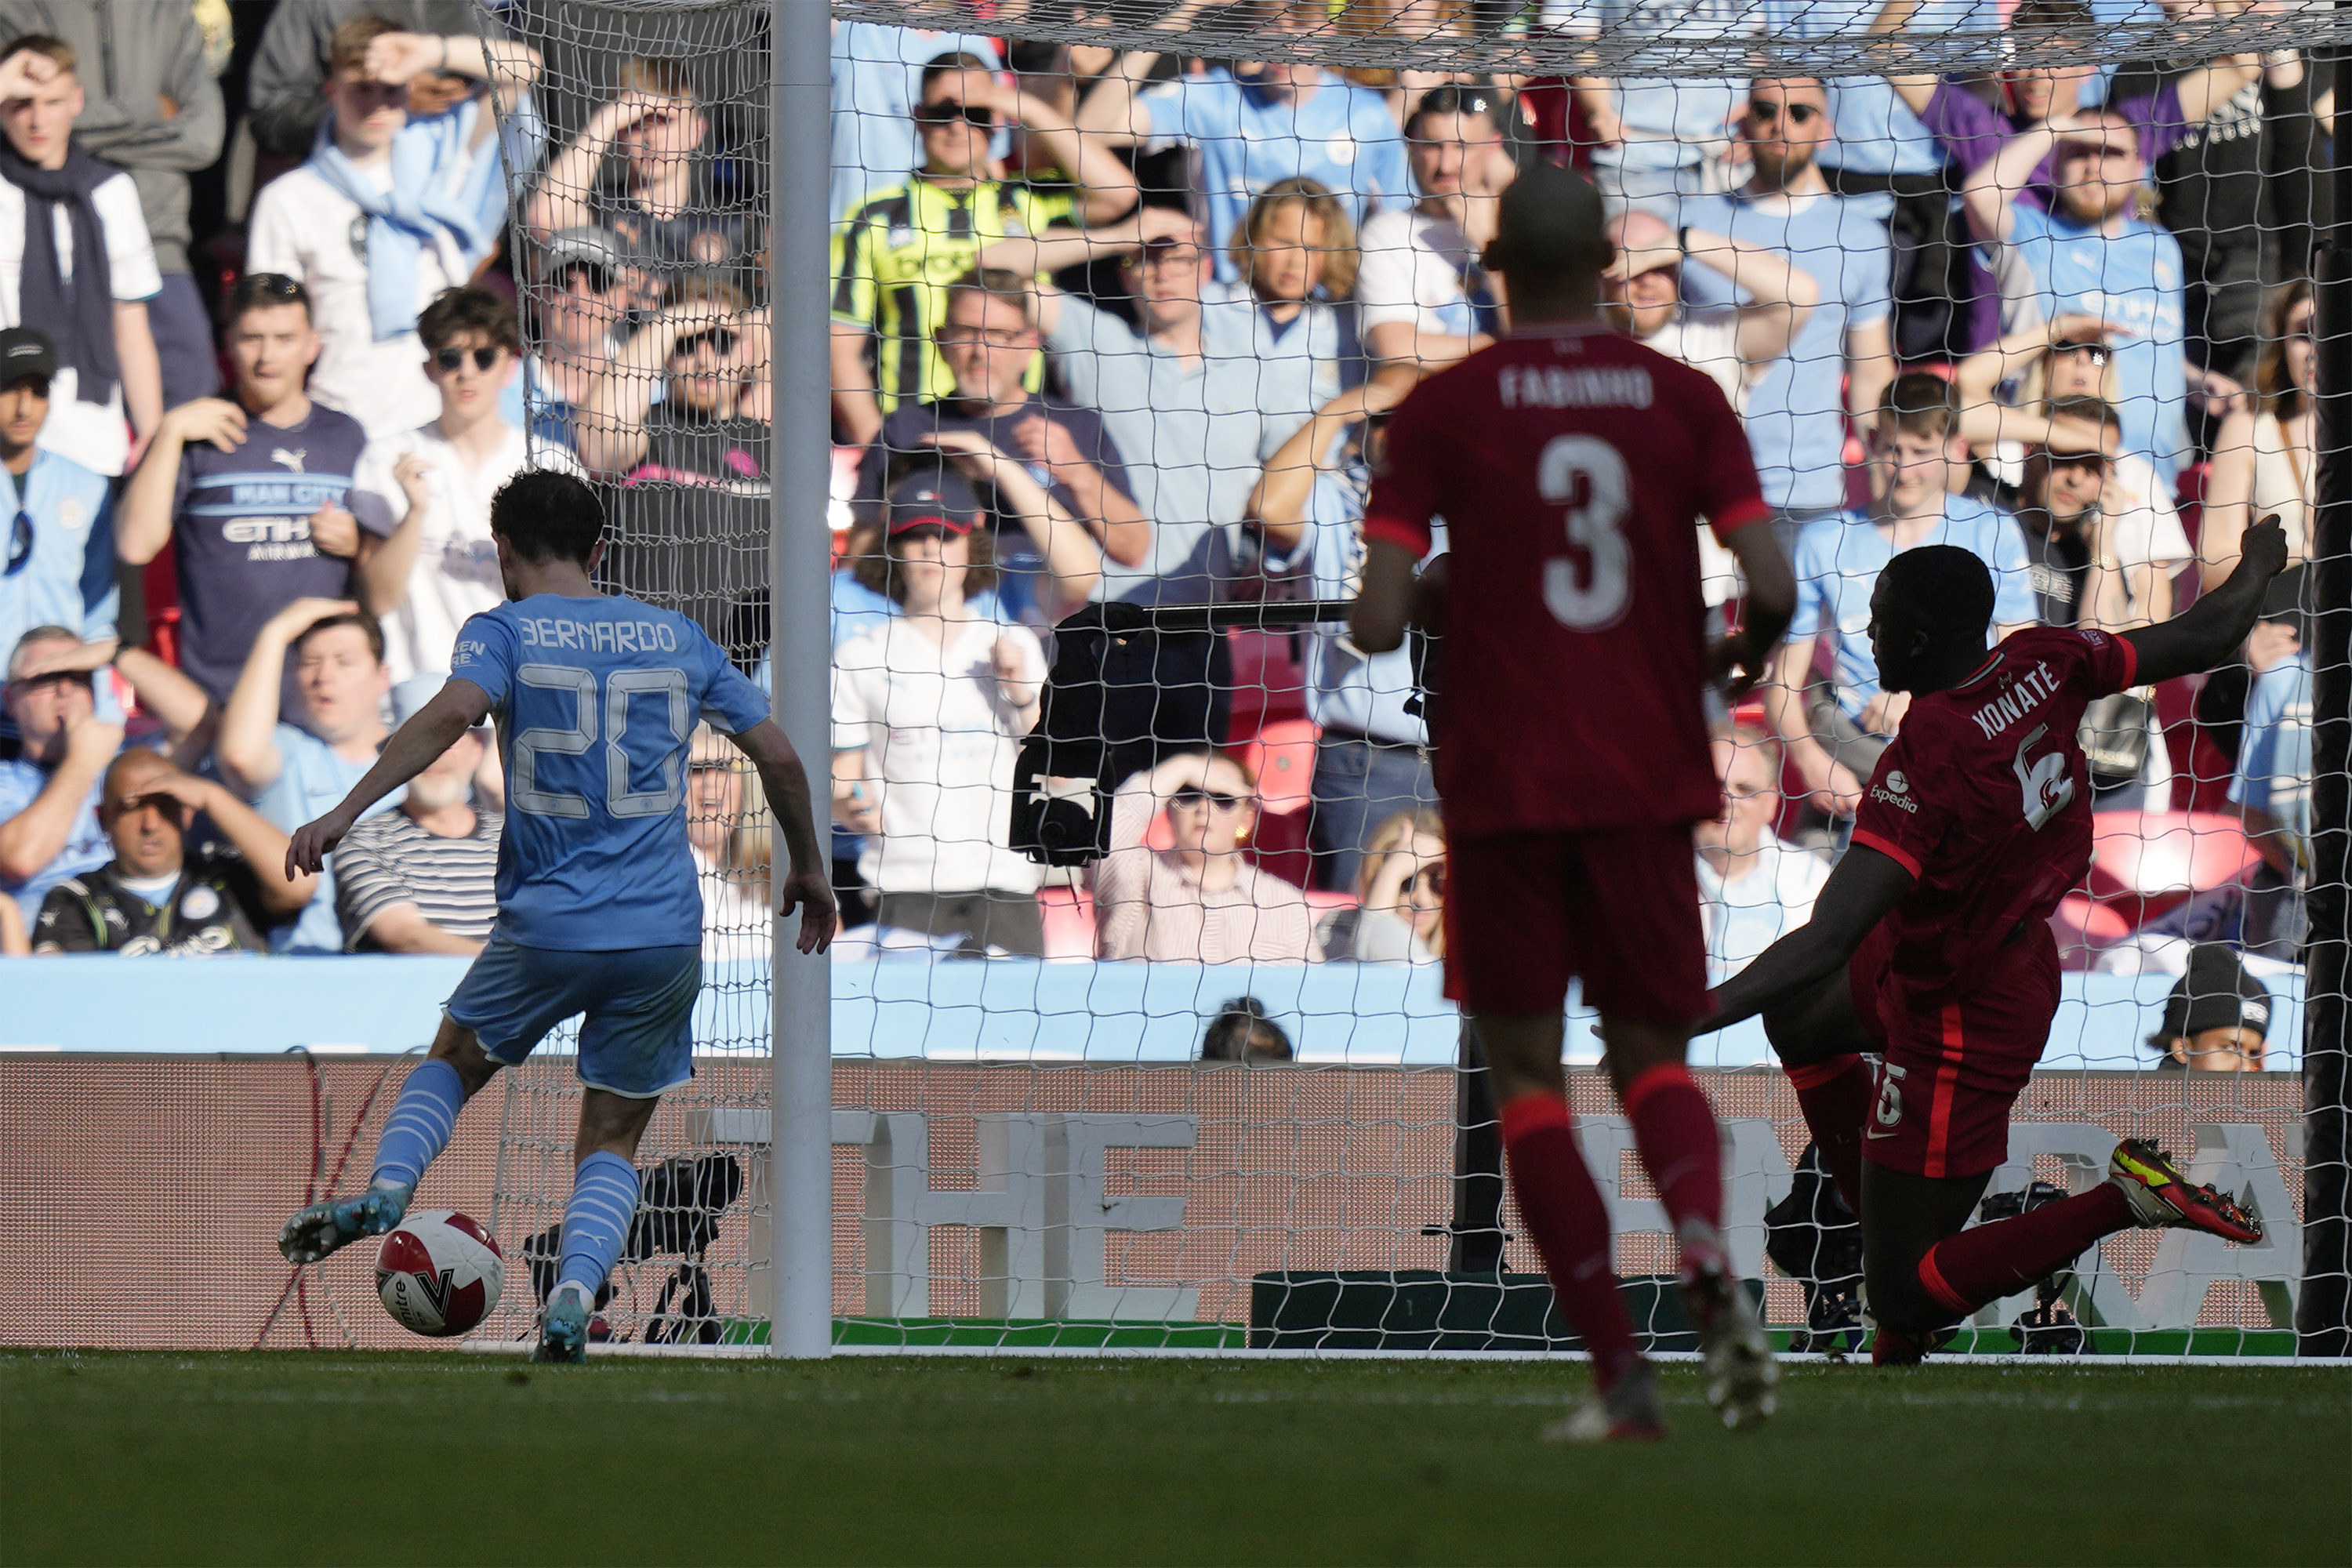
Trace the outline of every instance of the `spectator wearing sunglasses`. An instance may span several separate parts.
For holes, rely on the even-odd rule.
[[[1181,752],[1121,784],[1113,796],[1110,847],[1093,871],[1098,957],[1171,963],[1308,963],[1322,957],[1310,908],[1299,889],[1250,864],[1245,852],[1259,810],[1255,783],[1238,762],[1220,752]],[[1165,835],[1152,830],[1164,812]]]
[[[459,628],[469,616],[502,603],[506,595],[489,527],[490,500],[502,485],[530,463],[528,439],[502,413],[502,397],[518,367],[520,343],[513,306],[495,292],[471,286],[445,292],[419,317],[418,334],[426,353],[425,372],[441,396],[440,416],[415,430],[371,441],[361,458],[347,508],[371,538],[357,574],[360,601],[383,624],[386,660],[395,682],[448,667]],[[542,455],[541,466],[574,467],[561,451]]]
[[[117,530],[121,559],[141,566],[173,548],[180,611],[180,666],[216,702],[226,705],[261,626],[289,604],[305,597],[340,598],[350,593],[354,560],[370,544],[343,504],[367,437],[357,419],[310,399],[304,379],[321,351],[307,289],[283,273],[249,273],[238,280],[224,301],[223,345],[232,374],[231,397],[199,399],[169,411],[123,494]]]
[[[835,237],[832,358],[833,406],[836,428],[850,444],[870,445],[879,437],[884,418],[902,404],[950,395],[955,378],[934,345],[947,310],[947,283],[982,265],[982,250],[995,240],[1044,234],[1046,217],[1034,193],[994,177],[991,144],[1002,90],[981,57],[960,53],[937,58],[924,68],[921,96],[914,110],[925,157],[920,167],[899,183],[874,189],[843,224]],[[1041,385],[1041,366],[1027,384]]]
[[[1814,77],[1759,77],[1751,85],[1736,131],[1752,169],[1747,182],[1730,194],[1685,198],[1675,221],[1681,226],[1774,252],[1818,285],[1818,299],[1783,353],[1749,387],[1740,407],[1766,501],[1780,514],[1785,543],[1810,520],[1835,516],[1846,500],[1844,447],[1849,408],[1860,419],[1869,419],[1895,371],[1891,354],[1888,234],[1871,205],[1832,195],[1814,157],[1832,134],[1823,85]],[[1689,302],[1703,310],[1737,305],[1738,291],[1726,272],[1711,267],[1682,269]]]
[[[2133,507],[2117,483],[2116,470],[2120,423],[2112,406],[2094,396],[2055,397],[2048,435],[2026,451],[2016,510],[2028,543],[2042,624],[2121,632],[2171,618],[2171,574],[2191,557],[2176,516],[2167,531],[2149,509]]]
[[[647,310],[658,304],[662,292],[695,272],[723,276],[743,258],[746,218],[722,203],[710,184],[709,121],[683,68],[671,59],[630,59],[621,69],[618,94],[592,115],[579,136],[551,162],[526,211],[534,236],[548,242],[563,231],[585,226],[602,229],[619,240],[638,284],[633,305]],[[608,159],[620,164],[617,182],[602,177]]]
[[[144,712],[165,728],[144,738],[173,746],[184,762],[207,706],[203,694],[183,676],[143,649],[117,647],[111,639],[85,643],[69,626],[49,626],[31,628],[13,645],[6,668],[5,711],[18,738],[17,754],[0,760],[0,900],[14,896],[28,922],[55,882],[104,864],[112,852],[97,815],[102,774],[123,746],[126,731],[117,678],[136,695]]]
[[[575,419],[595,380],[609,370],[621,342],[630,300],[620,241],[606,231],[585,226],[560,231],[546,248],[541,268],[542,282],[526,295],[537,309],[538,328],[524,365],[525,396],[531,437],[542,445],[572,449],[576,440]]]
[[[986,70],[996,71],[1002,63],[994,42],[983,37],[920,27],[899,27],[867,22],[841,21],[832,28],[830,55],[831,121],[830,217],[837,224],[857,209],[874,188],[893,185],[925,162],[913,110],[922,95],[924,68],[941,56],[961,53],[982,60]]]
[[[60,625],[77,628],[85,642],[114,639],[119,596],[115,586],[113,509],[109,480],[69,458],[37,445],[48,414],[57,365],[54,346],[43,333],[21,326],[0,331],[0,500],[7,522],[0,564],[0,647],[12,647],[34,626]]]

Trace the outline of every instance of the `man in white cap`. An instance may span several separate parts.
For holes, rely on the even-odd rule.
[[[497,915],[496,871],[503,818],[491,803],[502,795],[495,752],[484,744],[479,731],[468,731],[410,782],[401,805],[357,825],[335,851],[335,904],[346,951],[476,956],[482,951]],[[396,684],[391,693],[397,729],[440,691],[446,675],[431,671]]]

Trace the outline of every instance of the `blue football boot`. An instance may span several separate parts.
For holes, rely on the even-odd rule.
[[[414,1187],[375,1186],[356,1196],[330,1200],[303,1208],[285,1223],[278,1244],[288,1261],[299,1265],[317,1262],[361,1237],[384,1235],[399,1226],[413,1194]]]
[[[551,1294],[543,1313],[540,1341],[530,1358],[536,1363],[584,1363],[593,1303],[592,1296],[575,1281],[559,1284]]]

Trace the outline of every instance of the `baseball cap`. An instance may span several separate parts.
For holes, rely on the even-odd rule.
[[[0,385],[32,375],[47,380],[54,379],[58,367],[57,350],[48,336],[36,330],[21,326],[0,331]]]
[[[2264,1037],[2272,1016],[2272,997],[2261,981],[2247,972],[2234,951],[2223,943],[2203,943],[2191,949],[2187,969],[2166,999],[2161,1029],[2148,1043],[2161,1051],[2175,1038],[2190,1037],[2210,1029],[2242,1026]]]
[[[940,468],[903,479],[890,491],[886,503],[887,532],[894,537],[922,526],[937,527],[952,535],[970,533],[981,520],[978,505],[968,482],[959,473]]]
[[[544,247],[544,271],[549,275],[566,266],[580,262],[610,269],[622,265],[627,253],[625,245],[609,230],[598,226],[574,226],[556,232]]]

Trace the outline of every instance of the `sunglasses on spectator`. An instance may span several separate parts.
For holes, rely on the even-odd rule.
[[[966,329],[950,326],[940,331],[938,340],[941,345],[980,343],[992,348],[1019,349],[1032,346],[1032,331],[1028,329],[1010,331]]]
[[[2080,353],[2088,356],[2093,366],[2105,366],[2112,361],[2113,352],[2105,344],[2097,342],[2063,342],[2051,345],[2053,354]]]
[[[15,515],[12,526],[9,552],[5,570],[0,575],[14,576],[23,570],[28,563],[33,542],[33,521],[28,511],[20,509]]]
[[[1191,809],[1205,805],[1222,812],[1235,811],[1243,804],[1241,798],[1232,795],[1209,791],[1198,785],[1184,785],[1176,790],[1171,797],[1172,805]]]
[[[915,120],[925,126],[940,127],[961,121],[974,128],[993,129],[996,122],[995,110],[991,107],[953,102],[942,102],[919,106],[914,113]]]
[[[2104,472],[2107,465],[2107,458],[2100,453],[2071,453],[2045,451],[2043,455],[2049,466],[2054,468],[2070,468],[2095,470]]]
[[[1800,102],[1784,104],[1761,99],[1750,100],[1748,110],[1757,120],[1769,122],[1785,113],[1791,124],[1805,125],[1822,114],[1824,110],[1814,105]]]
[[[487,373],[496,366],[505,351],[497,346],[475,347],[469,351],[453,347],[437,350],[434,360],[442,374],[454,374],[461,368],[469,353],[476,370]]]
[[[1418,871],[1408,885],[1408,890],[1425,890],[1441,899],[1445,895],[1447,879],[1445,866],[1441,862],[1424,868]]]
[[[730,330],[719,328],[699,332],[679,339],[672,347],[671,355],[675,358],[688,357],[699,348],[708,346],[718,355],[723,357],[733,353],[737,345],[737,335]]]
[[[9,689],[20,694],[28,695],[44,688],[54,686],[77,685],[88,689],[94,689],[95,680],[91,672],[81,670],[56,670],[42,674],[22,678],[7,682]]]
[[[575,262],[567,265],[559,270],[554,280],[558,290],[569,289],[576,281],[583,281],[589,290],[598,293],[608,291],[614,286],[616,280],[611,269],[592,263]]]

